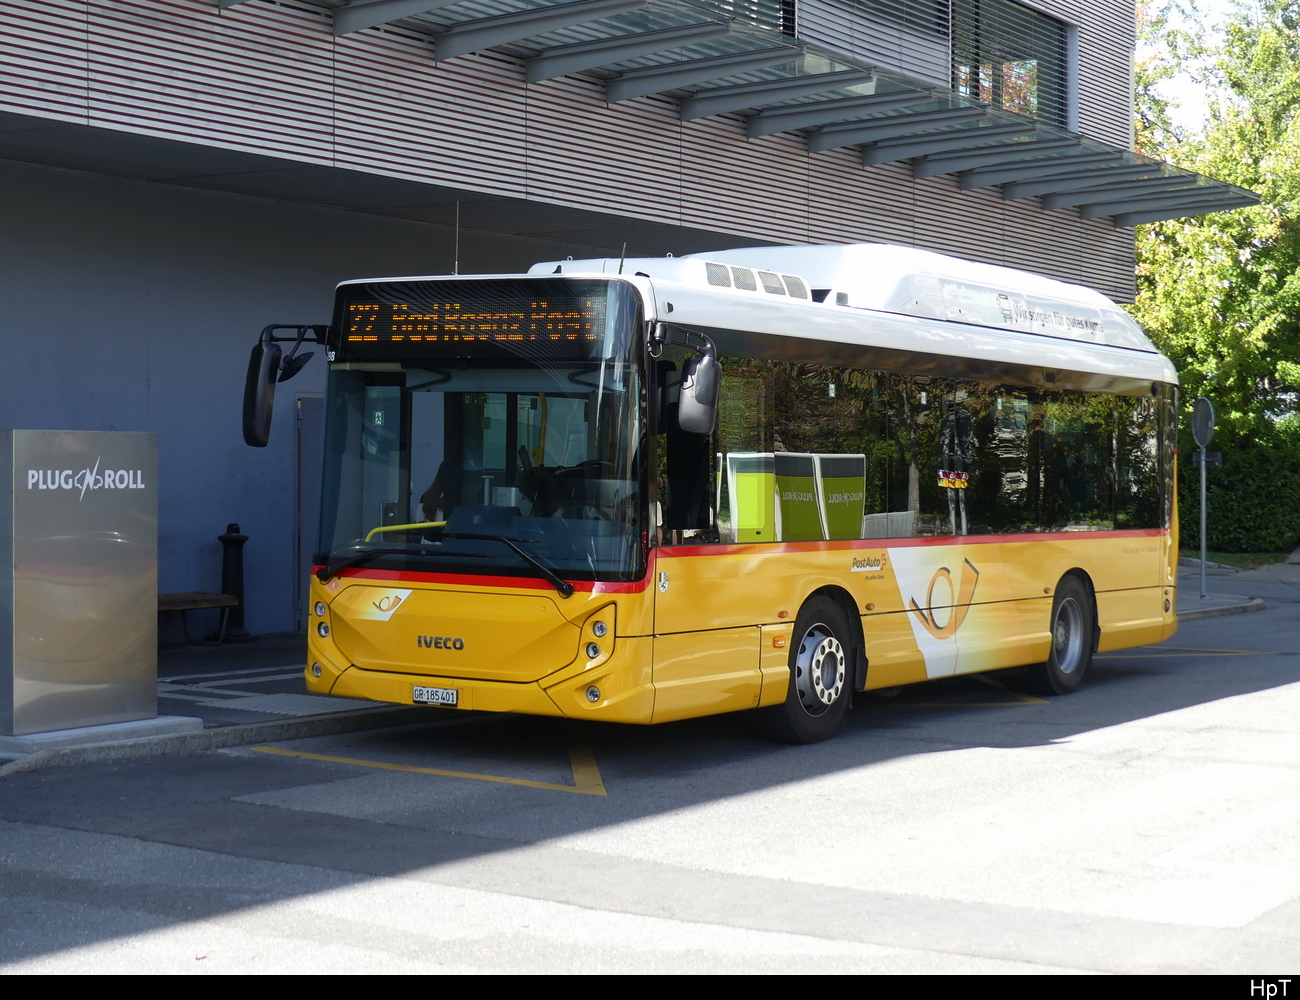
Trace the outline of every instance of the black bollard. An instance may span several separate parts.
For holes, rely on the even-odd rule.
[[[243,547],[249,537],[241,533],[238,524],[230,523],[226,532],[218,537],[223,547],[222,579],[221,586],[222,593],[236,597],[240,603],[230,609],[225,634],[225,642],[254,642],[257,638],[249,634],[245,626],[244,615],[244,590]],[[214,633],[210,640],[218,638]]]

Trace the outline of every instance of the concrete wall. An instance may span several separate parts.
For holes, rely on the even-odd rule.
[[[0,344],[0,427],[155,431],[159,437],[159,587],[163,592],[220,589],[221,546],[215,539],[234,521],[251,537],[246,547],[247,626],[253,633],[291,630],[294,623],[296,493],[293,394],[323,390],[325,368],[319,356],[294,381],[283,384],[270,445],[261,451],[243,445],[240,424],[242,388],[249,350],[266,323],[330,322],[333,283],[346,278],[386,274],[445,273],[452,269],[452,232],[434,225],[0,161]],[[460,251],[462,271],[518,270],[537,260],[586,253],[588,248],[463,231]],[[176,636],[176,623],[166,623],[165,639]]]

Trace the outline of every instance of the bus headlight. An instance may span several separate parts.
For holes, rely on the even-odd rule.
[[[324,622],[319,622],[317,628],[318,635],[322,638],[327,638],[330,632],[329,625]]]

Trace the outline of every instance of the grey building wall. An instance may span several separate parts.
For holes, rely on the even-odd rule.
[[[253,633],[292,630],[296,519],[294,393],[323,390],[324,366],[318,356],[295,380],[281,385],[271,442],[265,450],[248,448],[241,437],[240,408],[249,349],[267,322],[329,322],[335,281],[365,275],[451,271],[452,231],[438,225],[106,177],[101,175],[0,161],[0,317],[5,362],[0,368],[0,428],[155,431],[158,436],[159,498],[159,586],[162,591],[219,590],[221,549],[215,539],[234,521],[247,533],[247,626]],[[465,231],[461,236],[462,270],[517,270],[547,256],[589,253],[584,247]]]

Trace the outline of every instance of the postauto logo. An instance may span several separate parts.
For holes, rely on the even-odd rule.
[[[99,469],[103,458],[97,458],[93,467],[78,469],[27,469],[27,489],[79,491],[79,501],[84,499],[87,492],[102,490],[144,489],[142,469]]]

